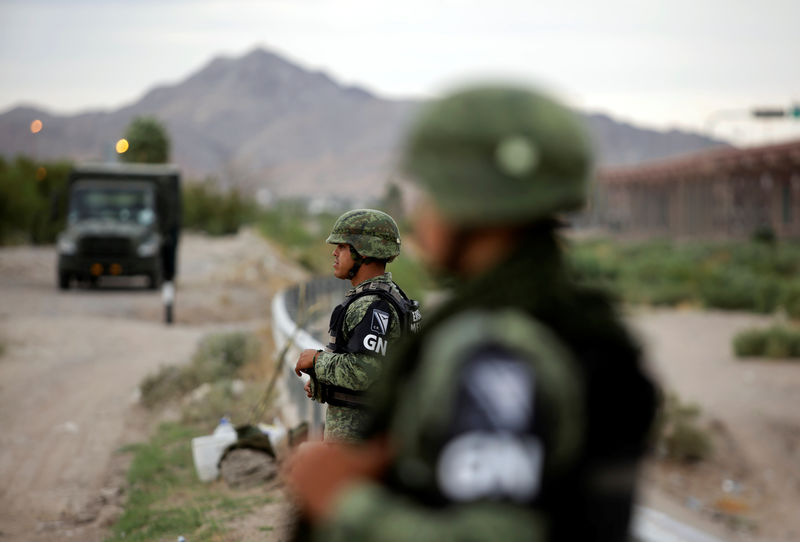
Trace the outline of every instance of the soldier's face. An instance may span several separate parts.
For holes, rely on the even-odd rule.
[[[350,246],[347,244],[337,244],[332,253],[334,260],[333,264],[334,274],[335,278],[344,279],[348,278],[348,274],[354,263],[350,250]]]
[[[424,197],[416,208],[414,224],[414,234],[421,249],[421,253],[429,266],[435,270],[445,270],[449,256],[453,248],[454,231],[446,222],[433,204]]]

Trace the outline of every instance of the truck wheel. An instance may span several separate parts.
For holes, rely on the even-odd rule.
[[[70,277],[69,273],[60,271],[58,274],[58,286],[60,290],[68,290],[70,287]]]

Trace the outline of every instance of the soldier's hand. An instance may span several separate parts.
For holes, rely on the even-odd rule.
[[[325,519],[332,511],[335,500],[344,489],[362,480],[377,478],[384,472],[392,456],[386,438],[379,438],[360,444],[330,443],[305,443],[289,458],[283,472],[288,487],[296,501],[311,521]]]
[[[315,355],[318,353],[317,350],[311,349],[307,349],[302,351],[298,359],[295,369],[295,373],[299,376],[306,370],[313,367]]]
[[[309,398],[313,398],[313,392],[311,388],[311,381],[310,379],[305,383],[304,388],[304,390]]]

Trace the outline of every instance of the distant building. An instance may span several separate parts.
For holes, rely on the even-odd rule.
[[[800,238],[800,140],[788,143],[745,149],[725,148],[629,167],[607,168],[598,171],[587,214],[579,221],[620,234],[641,237],[702,238],[746,238],[758,230],[770,229],[779,237]]]

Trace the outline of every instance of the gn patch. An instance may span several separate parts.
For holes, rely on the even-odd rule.
[[[372,309],[371,332],[381,335],[386,335],[388,329],[390,317],[389,313],[383,311],[378,309]]]
[[[437,469],[437,476],[440,489],[445,496],[456,502],[465,502],[483,499],[494,500],[512,500],[518,502],[531,501],[539,491],[544,457],[543,446],[536,435],[515,435],[508,433],[475,431],[460,435],[448,443],[439,458]]]

